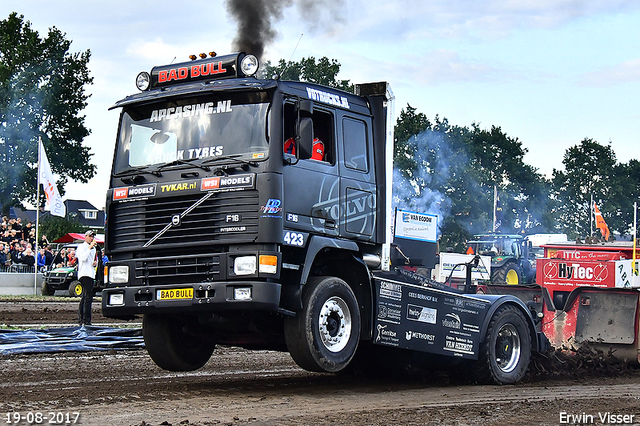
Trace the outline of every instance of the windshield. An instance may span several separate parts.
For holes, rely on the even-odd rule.
[[[136,106],[127,109],[123,112],[118,139],[114,174],[126,172],[132,169],[137,169],[174,162],[191,161],[195,163],[212,160],[221,157],[255,161],[267,158],[268,144],[266,137],[267,114],[268,110],[267,96],[263,91],[250,93],[218,94],[168,100],[148,105]]]
[[[476,241],[472,241],[467,244],[473,248],[475,254],[494,256],[512,256],[517,255],[516,240],[505,238],[500,238],[494,240]]]

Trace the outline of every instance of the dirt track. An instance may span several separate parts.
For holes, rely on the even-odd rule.
[[[406,374],[401,377],[378,378],[382,372],[372,371],[359,377],[309,373],[297,368],[286,353],[270,352],[252,352],[231,348],[219,348],[204,369],[189,373],[170,373],[157,368],[144,351],[102,352],[2,356],[0,370],[4,379],[0,387],[0,412],[4,424],[9,419],[6,413],[44,413],[42,424],[48,424],[49,413],[80,413],[79,424],[90,425],[247,425],[495,425],[536,425],[583,424],[607,424],[600,419],[606,412],[627,417],[631,424],[640,425],[640,371],[632,368],[615,377],[599,376],[588,371],[566,372],[556,377],[538,374],[530,376],[519,386],[460,386],[458,378],[442,374]],[[0,302],[0,324],[45,324],[74,322],[76,303],[35,304]],[[94,324],[104,322],[95,303]],[[587,414],[586,421],[580,422],[567,416]]]

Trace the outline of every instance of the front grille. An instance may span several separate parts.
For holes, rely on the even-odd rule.
[[[174,256],[148,258],[136,260],[135,265],[135,281],[136,285],[164,285],[213,281],[219,278],[224,267],[224,256],[214,253]]]
[[[48,277],[48,282],[52,284],[61,284],[65,282],[66,281],[67,273],[53,273]]]
[[[172,222],[172,217],[182,214],[205,196],[205,193],[193,194],[171,197],[156,197],[139,201],[111,204],[109,214],[109,244],[111,251],[138,250],[147,244],[147,250],[183,246],[201,246],[205,244],[243,243],[255,241],[258,235],[258,223],[259,209],[258,192],[254,190],[215,193],[181,218],[181,223],[177,226],[173,226],[148,245],[148,242]],[[227,218],[233,214],[239,221],[228,223]]]

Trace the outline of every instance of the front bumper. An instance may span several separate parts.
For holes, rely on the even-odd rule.
[[[262,281],[228,281],[224,282],[198,283],[173,285],[107,288],[103,290],[102,299],[102,311],[104,316],[116,318],[148,313],[179,313],[192,314],[200,312],[211,312],[253,310],[279,311],[281,288],[281,283]],[[193,288],[193,297],[188,299],[160,300],[160,291],[181,290]],[[240,299],[235,298],[235,289],[250,289],[250,298],[246,298]],[[114,300],[119,299],[122,294],[122,301],[115,305]]]

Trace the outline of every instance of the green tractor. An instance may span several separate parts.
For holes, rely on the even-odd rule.
[[[477,254],[491,257],[491,283],[500,285],[505,284],[509,285],[530,284],[535,282],[536,272],[536,263],[531,250],[531,243],[525,236],[514,234],[507,234],[490,233],[474,235],[467,245],[467,254]]]

